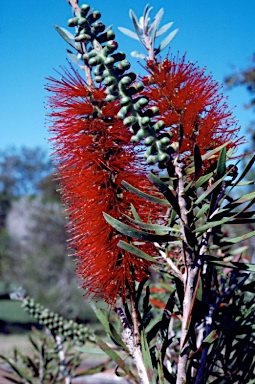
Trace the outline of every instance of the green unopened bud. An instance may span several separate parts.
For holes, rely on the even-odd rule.
[[[84,17],[86,17],[90,9],[90,6],[86,4],[82,4],[80,8],[81,12],[81,16]]]
[[[137,120],[136,116],[128,116],[130,117],[126,117],[123,122],[124,125],[126,126],[130,126],[134,125],[137,121]]]
[[[113,67],[113,66],[115,62],[114,58],[112,57],[107,57],[106,59],[105,57],[104,64],[107,68],[109,68]]]
[[[94,58],[89,59],[88,64],[91,66],[95,66],[102,63],[103,61],[102,57],[98,56],[96,57],[92,57]]]
[[[158,141],[160,141],[160,145],[163,146],[167,146],[170,142],[170,138],[166,136],[162,138]]]
[[[108,40],[113,40],[115,38],[115,34],[112,30],[108,30],[110,31],[107,31],[107,36]]]
[[[124,98],[123,96],[120,100],[120,105],[123,106],[130,104],[132,101],[132,99],[130,97],[126,96]]]
[[[160,162],[165,162],[169,159],[169,155],[168,155],[165,153],[161,153],[160,155],[159,153],[158,160]]]
[[[78,18],[78,25],[82,27],[86,25],[87,23],[87,19],[83,17],[79,17],[81,18]]]
[[[95,76],[95,82],[100,83],[104,80],[103,79],[101,76]]]
[[[117,80],[116,81],[115,77],[111,76],[107,76],[106,78],[105,76],[104,82],[106,86],[107,86],[111,85],[116,84]]]
[[[153,155],[149,155],[151,156],[148,156],[147,161],[148,164],[154,164],[158,161],[158,157]]]
[[[94,70],[94,74],[97,75],[102,75],[104,70],[104,65],[101,64],[97,66]]]
[[[122,120],[123,119],[125,118],[128,113],[129,113],[130,109],[131,106],[129,105],[125,106],[123,106],[120,110],[117,115],[117,118]]]
[[[130,76],[124,76],[120,81],[121,86],[124,88],[128,87],[132,82],[133,81]]]
[[[98,11],[94,11],[94,12],[88,15],[87,19],[90,24],[94,22],[100,18],[101,17],[101,13]]]
[[[110,95],[107,95],[105,99],[107,102],[111,102],[115,100],[117,98],[113,95],[109,94]]]
[[[111,53],[115,51],[118,47],[118,43],[116,41],[112,40],[108,41],[108,42],[104,48],[104,51],[106,51],[106,53]]]
[[[137,133],[135,134],[137,135],[132,136],[131,139],[132,142],[138,142],[146,135],[146,131],[142,128],[140,129],[139,129]]]
[[[144,143],[147,147],[148,146],[152,144],[155,140],[156,139],[152,136],[149,136],[145,138]]]
[[[147,107],[149,100],[143,97],[139,99],[134,105],[134,109],[138,111],[145,107],[146,105]]]
[[[163,120],[159,120],[158,122],[153,125],[153,129],[157,132],[165,127],[165,124]]]
[[[147,116],[143,117],[142,117],[140,121],[140,123],[142,126],[143,127],[149,126],[148,125],[150,122],[150,118]]]
[[[68,26],[70,27],[74,27],[78,25],[78,22],[79,18],[77,17],[73,18],[70,18],[68,21]]]
[[[85,43],[90,41],[91,39],[91,37],[87,34],[80,34],[74,38],[76,42],[85,42]]]

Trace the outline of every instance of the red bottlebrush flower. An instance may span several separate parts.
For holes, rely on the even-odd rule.
[[[183,139],[180,152],[188,156],[193,152],[194,144],[197,144],[202,155],[211,150],[225,143],[230,140],[227,148],[234,148],[241,143],[237,136],[239,130],[231,113],[228,109],[223,97],[219,92],[220,88],[217,82],[213,81],[210,75],[206,75],[204,70],[196,67],[194,63],[185,63],[185,57],[178,59],[171,60],[167,59],[160,63],[156,63],[151,61],[147,62],[147,68],[150,75],[143,78],[145,86],[144,94],[149,97],[151,101],[151,105],[158,105],[160,118],[165,122],[166,130],[171,132],[172,136],[172,141],[179,143],[179,126],[183,126]]]
[[[148,267],[152,264],[145,259],[141,259],[121,249],[117,245],[120,239],[129,241],[126,237],[120,234],[104,220],[103,211],[115,218],[123,220],[123,213],[130,216],[130,203],[134,205],[141,218],[145,219],[149,216],[153,218],[150,211],[150,204],[123,189],[121,182],[125,180],[141,190],[153,190],[152,186],[144,176],[146,168],[141,168],[141,163],[138,159],[139,154],[133,151],[130,141],[130,134],[120,120],[116,118],[119,107],[116,102],[107,103],[102,100],[105,96],[103,89],[96,88],[89,90],[83,78],[75,70],[72,75],[67,70],[61,80],[50,79],[50,84],[46,87],[52,94],[49,98],[51,125],[50,131],[56,136],[52,139],[55,150],[56,164],[61,185],[62,197],[68,208],[71,237],[71,247],[75,249],[75,254],[78,266],[77,270],[83,281],[83,286],[87,291],[87,296],[94,297],[100,297],[110,304],[114,303],[119,292],[123,300],[133,287],[135,281],[141,281],[148,277]],[[155,252],[152,244],[144,244],[141,249],[151,253]]]

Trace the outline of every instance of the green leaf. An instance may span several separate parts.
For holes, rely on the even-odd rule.
[[[125,218],[133,224],[137,226],[142,229],[144,229],[150,231],[154,231],[158,234],[161,234],[167,232],[180,232],[180,229],[171,227],[163,226],[162,225],[145,223],[140,220],[137,221],[126,215],[124,215]]]
[[[112,324],[110,323],[109,322],[107,317],[101,309],[95,308],[97,307],[93,304],[91,304],[92,307],[98,319],[101,323],[111,338],[117,342],[123,349],[127,350],[127,348],[125,344],[123,342],[120,336]]]
[[[119,232],[129,237],[134,238],[139,240],[143,240],[151,242],[167,242],[171,240],[173,236],[167,235],[158,235],[145,232],[138,230],[125,224],[105,213],[103,213],[105,219],[108,223],[109,224]]]
[[[169,202],[178,215],[180,216],[180,211],[177,197],[172,193],[167,184],[166,184],[155,175],[151,172],[148,176],[148,179],[156,186]]]
[[[239,198],[240,199],[235,200],[235,203],[243,203],[247,201],[249,201],[255,198],[255,192],[251,192],[251,193],[246,194]]]
[[[129,367],[125,364],[124,360],[112,349],[100,338],[97,336],[95,336],[95,339],[97,344],[113,361],[132,379],[137,383],[139,383],[139,382],[133,374]]]
[[[176,29],[170,33],[160,44],[158,49],[159,49],[160,52],[163,51],[166,46],[171,42],[178,32],[180,30]]]
[[[255,161],[255,154],[248,163],[241,174],[237,179],[233,185],[231,189],[232,190],[246,175],[252,167]]]
[[[206,348],[208,345],[209,343],[209,345],[213,343],[218,337],[217,332],[216,330],[212,330],[208,336],[202,341],[202,348]]]
[[[226,147],[223,147],[221,151],[219,157],[217,165],[216,174],[216,180],[220,179],[221,178],[225,175],[226,167]]]
[[[133,215],[135,220],[137,221],[141,221],[141,220],[134,206],[132,205],[134,204],[130,204],[131,211]]]
[[[246,240],[254,236],[255,235],[255,231],[251,231],[251,232],[245,234],[241,236],[239,236],[233,239],[231,238],[223,238],[221,242],[226,241],[233,244],[238,243],[242,241]]]
[[[145,365],[149,381],[150,384],[157,384],[154,375],[153,370],[153,366],[151,358],[150,351],[147,341],[146,336],[144,330],[142,330],[141,333],[141,343],[142,353],[144,360]]]
[[[65,41],[73,47],[76,48],[75,45],[74,36],[67,30],[63,28],[56,25],[54,26],[56,30]]]
[[[146,253],[142,251],[136,247],[131,244],[125,242],[121,240],[120,240],[117,245],[122,249],[123,249],[139,257],[150,261],[154,263],[156,262],[158,263],[156,259],[150,256]]]
[[[225,174],[223,177],[212,184],[206,191],[202,193],[194,203],[195,205],[199,205],[203,200],[205,200],[206,197],[211,194],[214,189],[224,180],[225,176]]]
[[[195,216],[195,218],[196,220],[202,217],[208,210],[210,206],[208,203],[204,203],[201,209],[199,209],[199,210]]]
[[[195,144],[194,147],[194,159],[195,167],[194,180],[196,180],[199,175],[203,164],[201,156],[199,147]]]
[[[170,205],[168,201],[149,195],[141,191],[130,184],[124,180],[123,180],[121,184],[123,185],[125,189],[126,189],[137,196],[142,198],[153,203],[162,205],[167,206],[169,206]]]
[[[200,177],[195,184],[195,188],[197,189],[203,185],[205,183],[213,176],[213,172],[211,172],[207,174]]]
[[[100,354],[105,355],[105,352],[100,349],[95,348],[83,347],[76,347],[75,349],[83,353],[92,354]]]
[[[134,39],[139,41],[140,40],[135,32],[132,31],[126,28],[122,27],[118,27],[119,30],[124,34]]]

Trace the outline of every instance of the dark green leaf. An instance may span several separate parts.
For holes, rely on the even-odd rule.
[[[145,223],[139,220],[139,221],[133,219],[126,215],[124,215],[126,219],[135,225],[142,229],[144,229],[150,231],[154,231],[158,234],[161,234],[167,232],[180,232],[180,229],[175,228],[171,227],[163,226],[156,224],[151,224]]]
[[[203,164],[201,156],[199,147],[195,144],[194,147],[194,159],[195,167],[194,180],[196,180],[199,175]]]
[[[136,247],[131,244],[125,242],[121,240],[118,243],[118,247],[119,247],[139,257],[150,261],[154,263],[158,261],[154,258],[150,256],[146,253],[142,251]]]
[[[173,236],[167,235],[160,235],[152,234],[138,230],[123,223],[118,220],[113,218],[109,215],[105,213],[103,213],[105,220],[114,228],[119,232],[129,237],[134,238],[139,240],[143,240],[151,242],[167,242],[171,240]]]
[[[151,172],[148,176],[148,179],[156,186],[169,202],[178,215],[180,216],[180,211],[177,197],[172,193],[167,184],[166,184],[155,175]]]
[[[255,154],[248,163],[241,174],[237,179],[233,185],[231,189],[232,190],[246,175],[252,167],[255,161]]]
[[[195,187],[196,189],[200,187],[205,183],[213,176],[213,172],[211,172],[207,174],[200,177],[195,184]]]
[[[216,180],[220,179],[221,178],[225,175],[226,167],[226,147],[223,147],[221,151],[219,157],[217,165],[216,174]]]
[[[120,356],[112,349],[100,338],[97,336],[95,336],[96,342],[99,347],[119,366],[127,375],[137,383],[139,383],[139,382],[133,374],[129,367],[128,367]]]
[[[130,184],[124,180],[123,180],[121,184],[123,185],[125,189],[126,189],[137,196],[138,196],[146,200],[147,201],[153,202],[153,203],[162,205],[167,206],[169,206],[170,205],[168,201],[149,195],[141,191]]]
[[[127,347],[126,347],[118,333],[114,327],[111,323],[109,323],[108,319],[104,312],[106,312],[100,309],[96,308],[97,307],[93,304],[91,304],[92,307],[97,317],[111,338],[117,342],[122,348],[127,350]]]
[[[150,384],[156,384],[156,380],[153,371],[153,366],[151,358],[150,351],[144,330],[142,330],[141,333],[141,344],[142,352],[146,369],[148,378]]]

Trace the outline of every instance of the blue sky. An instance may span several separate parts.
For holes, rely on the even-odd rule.
[[[0,5],[1,19],[0,27],[1,45],[0,78],[1,99],[0,108],[0,150],[12,146],[39,146],[49,150],[50,146],[47,140],[49,136],[45,124],[45,105],[47,93],[43,88],[46,82],[45,78],[52,75],[57,76],[53,68],[58,70],[60,65],[67,65],[66,44],[53,28],[54,24],[67,28],[67,20],[72,16],[70,7],[65,0],[14,0],[10,2],[2,0]],[[231,72],[233,67],[245,68],[248,64],[248,60],[255,51],[255,25],[254,21],[255,5],[253,1],[247,0],[216,0],[212,1],[198,0],[194,1],[188,0],[151,0],[150,5],[154,7],[152,17],[161,6],[166,10],[162,22],[174,21],[174,28],[179,28],[179,32],[171,44],[171,53],[183,55],[186,51],[187,60],[195,62],[202,67],[207,67],[207,71],[212,73],[214,79],[222,83],[225,76]],[[133,28],[128,13],[131,7],[139,17],[142,13],[144,8],[148,1],[144,0],[135,1],[115,0],[92,0],[90,5],[103,14],[101,19],[107,26],[113,24],[120,50],[124,50],[129,60],[131,50],[142,50],[136,41],[129,38],[117,30],[118,26]],[[234,113],[244,130],[253,116],[251,111],[244,110],[243,106],[249,99],[247,92],[239,88],[234,91],[224,93],[229,96],[229,106],[234,107]],[[132,59],[133,68],[141,73],[141,67]]]

